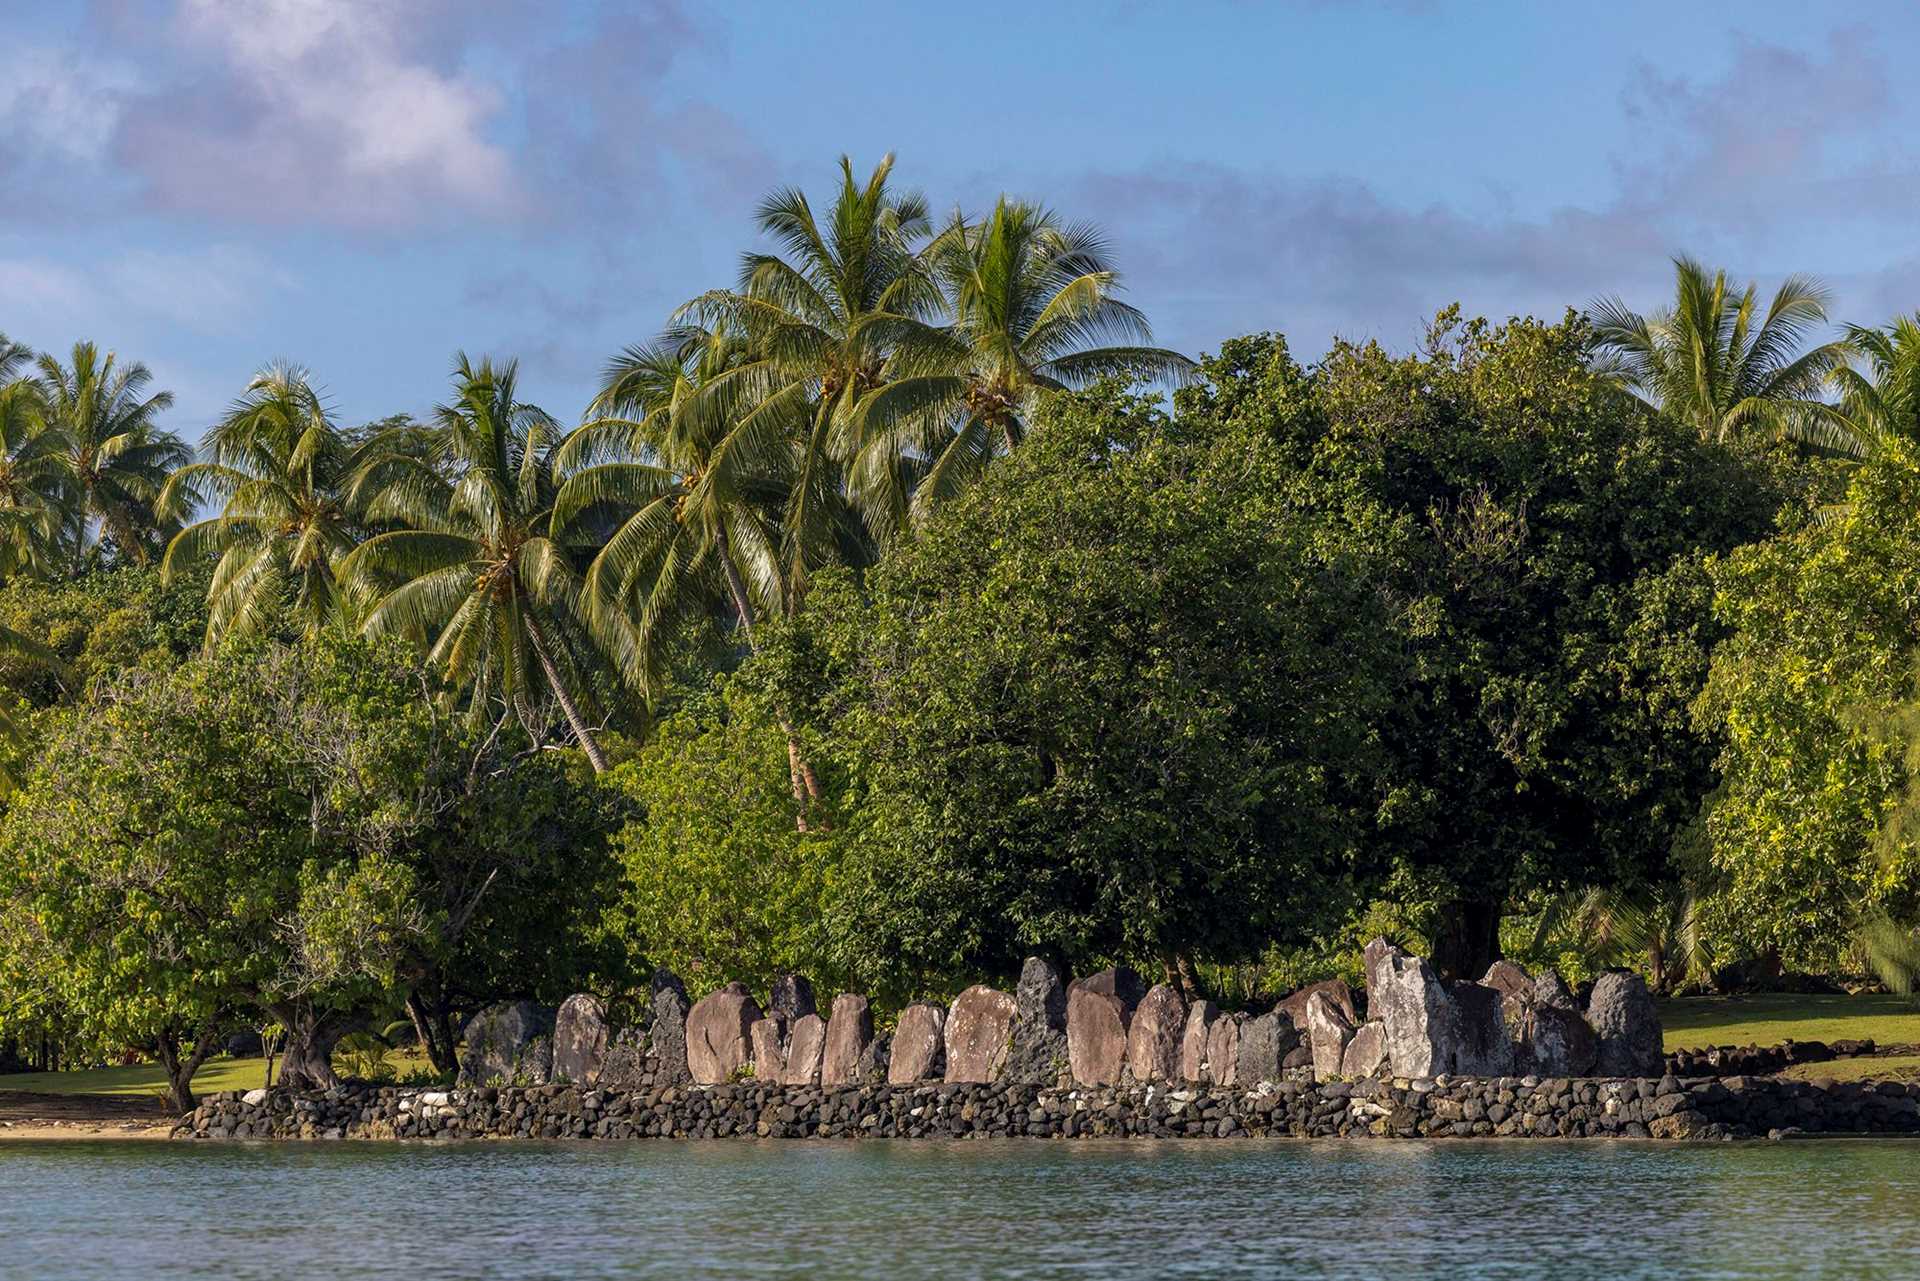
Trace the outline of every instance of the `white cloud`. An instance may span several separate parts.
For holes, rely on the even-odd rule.
[[[5,74],[0,76],[0,146],[11,151],[95,164],[103,158],[118,122],[124,96],[134,88],[134,77],[122,66],[85,56],[76,51],[24,44],[7,48]]]

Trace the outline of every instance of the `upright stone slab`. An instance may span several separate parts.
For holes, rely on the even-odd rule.
[[[1179,1079],[1190,1084],[1204,1084],[1210,1080],[1207,1071],[1209,1041],[1214,1024],[1220,1017],[1219,1007],[1211,1001],[1203,999],[1195,1002],[1190,1006],[1182,1037]]]
[[[945,1080],[954,1083],[989,1083],[1000,1079],[1007,1066],[1017,1011],[1016,997],[984,985],[975,985],[960,993],[953,1002],[945,1022]]]
[[[1240,1041],[1245,1019],[1242,1014],[1224,1014],[1215,1021],[1209,1031],[1207,1057],[1207,1074],[1211,1083],[1217,1086],[1232,1087],[1241,1084],[1238,1069]]]
[[[653,977],[651,1002],[652,1020],[649,1030],[649,1048],[665,1084],[678,1084],[690,1080],[686,1035],[686,1024],[691,1005],[683,982],[669,970],[657,969]]]
[[[1015,995],[1016,1008],[1007,1059],[1001,1078],[1011,1083],[1054,1086],[1068,1066],[1066,1031],[1067,990],[1058,969],[1043,958],[1031,957],[1025,961]]]
[[[1106,969],[1073,981],[1068,988],[1069,1001],[1074,990],[1083,989],[1116,997],[1130,1015],[1146,994],[1147,987],[1142,977],[1130,967],[1120,966]]]
[[[695,1083],[710,1085],[733,1081],[741,1069],[752,1062],[751,1027],[763,1017],[760,1007],[742,984],[735,982],[704,997],[694,1005],[687,1018],[686,1031],[688,1069]]]
[[[1177,1082],[1181,1078],[1180,1057],[1186,1019],[1185,1003],[1179,993],[1169,985],[1159,984],[1148,991],[1135,1010],[1128,1028],[1127,1067],[1133,1081],[1140,1084]]]
[[[875,1035],[862,1053],[856,1065],[853,1084],[863,1087],[872,1087],[886,1084],[890,1070],[893,1040],[892,1034],[881,1032]]]
[[[754,1077],[758,1081],[778,1083],[784,1079],[787,1054],[786,1021],[778,1016],[767,1016],[759,1019],[752,1024],[749,1031]]]
[[[1274,1012],[1248,1020],[1241,1030],[1239,1042],[1237,1084],[1244,1088],[1267,1082],[1277,1082],[1283,1079],[1284,1060],[1299,1043],[1300,1037],[1290,1017],[1284,1013]]]
[[[1384,1024],[1376,1020],[1364,1023],[1355,1029],[1343,1055],[1339,1071],[1341,1076],[1351,1079],[1361,1079],[1380,1074],[1387,1066],[1387,1046]]]
[[[646,1032],[637,1026],[623,1029],[611,1037],[606,1055],[595,1083],[599,1088],[611,1090],[636,1090],[655,1083],[658,1060],[652,1055]]]
[[[821,1074],[827,1031],[827,1021],[814,1012],[801,1017],[794,1022],[790,1033],[781,1083],[790,1086],[818,1086],[821,1082]]]
[[[1562,978],[1555,971],[1549,970],[1540,974],[1535,980],[1532,999],[1538,1004],[1576,1012],[1580,1011],[1580,1005]]]
[[[1597,1058],[1598,1042],[1591,1028],[1577,1011],[1539,1001],[1532,988],[1525,992],[1504,998],[1501,1008],[1514,1049],[1514,1072],[1549,1077],[1580,1077],[1592,1074]]]
[[[1121,1083],[1125,1067],[1132,1009],[1117,996],[1090,986],[1075,986],[1069,992],[1067,1011],[1067,1044],[1070,1067],[1074,1081],[1083,1086],[1117,1085]]]
[[[1355,1030],[1353,1024],[1334,997],[1323,990],[1311,994],[1305,1006],[1307,1035],[1315,1079],[1325,1081],[1342,1074],[1344,1057]]]
[[[1366,948],[1369,1015],[1383,1022],[1390,1068],[1394,1075],[1428,1079],[1437,1075],[1498,1076],[1511,1074],[1516,1060],[1501,1007],[1500,991],[1471,982],[1443,983],[1426,960],[1411,955],[1379,938]]]
[[[944,1071],[944,1040],[946,1013],[940,1006],[925,1002],[910,1004],[901,1012],[894,1034],[887,1074],[888,1084],[905,1085],[936,1078]]]
[[[553,1011],[528,999],[497,1004],[475,1015],[464,1030],[465,1052],[461,1060],[459,1079],[462,1085],[510,1084],[545,1085],[551,1075]]]
[[[1276,1005],[1275,1010],[1288,1014],[1297,1028],[1308,1028],[1308,1003],[1315,994],[1322,994],[1331,1001],[1349,1025],[1358,1024],[1357,1006],[1351,988],[1343,979],[1336,978],[1310,984],[1290,994]]]
[[[873,1023],[870,1003],[865,996],[843,993],[835,998],[828,1023],[821,1069],[821,1085],[827,1088],[842,1087],[856,1083],[862,1057],[873,1040]]]
[[[1596,1071],[1601,1076],[1654,1077],[1662,1075],[1664,1062],[1662,1030],[1658,1012],[1642,978],[1636,973],[1609,971],[1596,980],[1585,1015],[1598,1041]]]
[[[591,1086],[599,1082],[608,1051],[609,1037],[605,1003],[598,997],[587,994],[575,994],[564,1000],[556,1014],[553,1036],[553,1061],[551,1077],[554,1081]]]
[[[801,1017],[817,1013],[814,991],[809,979],[797,974],[785,974],[775,979],[771,988],[767,1014],[782,1019],[788,1028],[793,1027]]]
[[[1493,963],[1480,983],[1501,993],[1503,997],[1532,993],[1536,981],[1521,967],[1510,961],[1502,959]]]

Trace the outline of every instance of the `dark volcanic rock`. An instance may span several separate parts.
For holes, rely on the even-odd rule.
[[[775,979],[771,989],[767,1014],[781,1018],[789,1028],[801,1018],[817,1012],[813,987],[806,977],[795,974],[785,974]]]
[[[465,1049],[459,1073],[461,1084],[474,1085],[492,1083],[545,1085],[551,1070],[553,1011],[528,999],[495,1005],[474,1016],[465,1029]]]
[[[1000,1079],[1014,1084],[1053,1085],[1068,1069],[1066,1030],[1067,990],[1057,969],[1051,963],[1036,957],[1026,959],[1015,994],[1016,1008],[1008,1054]]]
[[[1275,1012],[1249,1019],[1241,1029],[1238,1050],[1237,1084],[1245,1088],[1264,1082],[1277,1082],[1283,1079],[1284,1060],[1300,1044],[1300,1036],[1290,1017],[1283,1013]]]
[[[691,1080],[687,1065],[686,1022],[691,1006],[684,984],[671,970],[659,969],[653,975],[651,1005],[652,1019],[649,1029],[649,1048],[670,1083]]]
[[[1660,1073],[1663,1063],[1663,1037],[1658,1012],[1640,975],[1612,970],[1596,980],[1585,1015],[1598,1041],[1596,1071],[1605,1076],[1650,1076]]]

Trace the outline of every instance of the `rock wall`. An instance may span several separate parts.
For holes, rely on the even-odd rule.
[[[1817,1085],[1775,1078],[1633,1079],[1441,1078],[1267,1084],[1253,1089],[1132,1087],[1048,1088],[1015,1084],[931,1084],[828,1089],[747,1082],[707,1087],[663,1084],[629,1091],[558,1085],[435,1091],[357,1085],[310,1095],[266,1090],[211,1095],[175,1129],[176,1136],[208,1139],[761,1138],[1167,1137],[1222,1138],[1269,1136],[1414,1138],[1497,1137],[1708,1139],[1781,1136],[1793,1133],[1920,1134],[1920,1086],[1888,1082]]]

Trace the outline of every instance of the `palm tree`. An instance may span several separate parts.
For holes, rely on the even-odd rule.
[[[220,513],[183,528],[169,543],[162,565],[163,578],[171,579],[183,565],[211,556],[218,561],[208,593],[207,647],[211,648],[226,638],[254,636],[273,629],[287,616],[308,636],[318,632],[339,614],[334,568],[355,542],[342,493],[353,457],[305,369],[277,363],[262,370],[200,445],[201,461],[182,467],[168,480],[157,507],[167,517],[219,501]]]
[[[112,352],[102,357],[93,343],[81,342],[74,345],[68,367],[47,353],[38,358],[48,426],[56,434],[74,499],[66,519],[76,556],[84,555],[98,535],[109,537],[120,552],[144,563],[152,557],[146,536],[158,527],[153,508],[170,472],[191,460],[191,451],[178,437],[157,427],[156,417],[173,404],[170,392],[145,393],[153,377],[142,363],[119,366]]]
[[[58,558],[63,514],[68,504],[67,476],[60,454],[60,437],[47,426],[44,391],[36,380],[12,376],[31,356],[31,352],[0,335],[0,577],[23,573],[40,577],[51,571]]]
[[[1002,197],[984,223],[970,223],[957,213],[927,251],[931,269],[939,281],[952,322],[941,328],[912,324],[898,344],[886,384],[866,396],[861,408],[867,448],[854,473],[864,482],[899,473],[902,457],[927,460],[915,503],[922,510],[961,491],[996,454],[1015,449],[1026,436],[1028,418],[1038,393],[1078,387],[1108,375],[1184,380],[1194,363],[1178,352],[1151,346],[1151,328],[1138,310],[1119,299],[1119,278],[1100,234],[1092,226],[1064,224],[1047,208]]]
[[[1848,326],[1846,342],[1853,353],[1867,363],[1865,371],[1843,363],[1833,370],[1829,380],[1839,393],[1838,413],[1822,443],[1843,456],[1864,460],[1882,454],[1895,439],[1920,445],[1920,313],[1901,317],[1883,328]]]
[[[417,637],[453,687],[470,690],[476,717],[496,699],[533,729],[527,692],[544,682],[597,773],[608,765],[578,701],[586,683],[579,620],[581,583],[564,547],[548,535],[555,494],[551,455],[560,434],[551,415],[517,398],[517,362],[474,364],[462,353],[454,366],[455,399],[435,410],[429,457],[407,448],[387,450],[376,440],[348,487],[348,502],[369,520],[401,526],[368,538],[339,561],[336,573],[366,597],[364,632]]]
[[[785,608],[798,608],[811,566],[858,543],[859,531],[852,529],[839,466],[860,452],[857,406],[880,383],[895,344],[913,320],[931,317],[941,300],[915,249],[930,228],[925,200],[916,194],[895,194],[887,188],[894,157],[886,156],[863,185],[855,180],[849,159],[841,159],[841,181],[823,226],[803,192],[788,187],[771,193],[758,208],[758,226],[782,252],[745,254],[737,288],[706,293],[682,307],[675,320],[695,320],[710,331],[743,337],[751,354],[714,376],[707,393],[725,401],[740,414],[728,449],[754,455],[756,467],[788,453],[788,499],[782,522]]]
[[[1780,286],[1762,317],[1757,311],[1757,290],[1751,283],[1738,296],[1730,292],[1724,271],[1712,274],[1690,258],[1675,258],[1676,288],[1673,307],[1645,316],[1632,312],[1617,298],[1599,299],[1589,310],[1596,346],[1596,368],[1652,406],[1695,428],[1703,440],[1724,441],[1755,433],[1819,443],[1833,420],[1833,409],[1818,398],[1830,373],[1845,362],[1849,350],[1844,341],[1832,341],[1802,351],[1808,337],[1827,322],[1828,291],[1811,277],[1791,276]]]
[[[736,402],[743,384],[727,374],[755,358],[744,340],[685,326],[653,345],[629,347],[609,364],[602,389],[588,410],[595,417],[571,434],[556,455],[556,467],[566,477],[554,510],[556,537],[587,526],[600,546],[585,579],[587,612],[608,651],[618,656],[634,684],[649,689],[657,678],[658,656],[673,624],[691,615],[716,612],[723,601],[750,647],[757,648],[754,627],[758,617],[783,610],[785,595],[779,520],[789,498],[789,450],[754,448],[750,411]],[[806,830],[806,810],[820,801],[820,787],[789,720],[783,717],[799,825]]]

